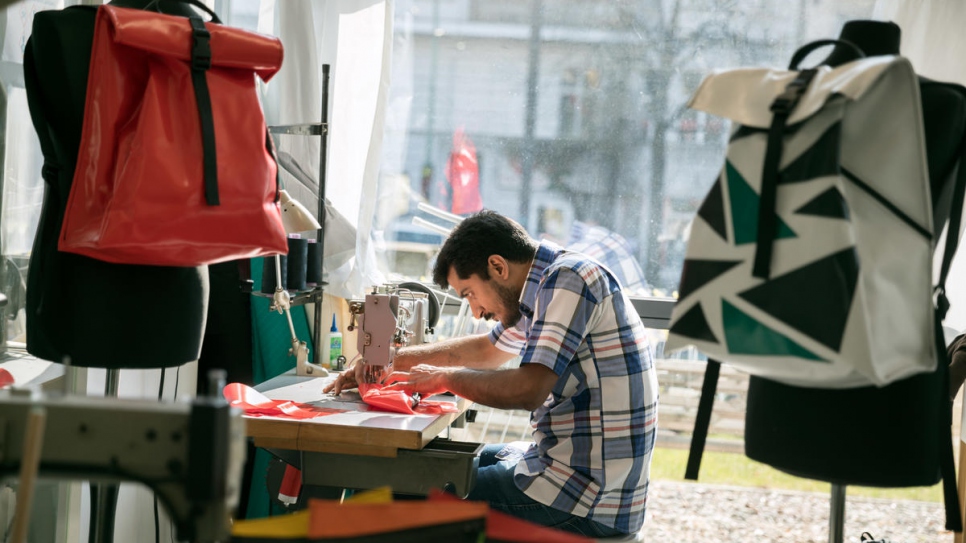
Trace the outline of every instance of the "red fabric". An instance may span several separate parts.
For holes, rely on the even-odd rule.
[[[483,207],[482,199],[479,190],[479,172],[475,146],[462,129],[457,129],[453,137],[453,149],[447,165],[447,177],[452,188],[452,212],[456,214],[468,214],[480,211]]]
[[[385,390],[383,384],[371,384],[361,383],[359,389],[362,399],[369,406],[382,410],[399,413],[437,415],[444,413],[457,413],[458,409],[454,402],[421,400],[414,409],[412,405],[414,401],[413,397],[401,390]]]
[[[188,18],[105,5],[98,7],[78,159],[59,240],[58,249],[114,263],[181,266],[192,266],[287,252],[287,241],[277,202],[276,162],[266,147],[266,126],[257,95],[255,74],[267,81],[280,69],[283,52],[279,39],[207,22],[213,66],[205,72],[210,95],[214,125],[219,205],[208,205],[205,196],[201,126],[191,75],[192,30]]]
[[[8,370],[0,368],[0,388],[1,388],[14,384],[14,379],[12,375]]]
[[[325,409],[286,400],[272,400],[249,386],[239,383],[230,383],[223,390],[223,395],[229,402],[231,406],[242,409],[247,416],[270,416],[297,419],[309,419],[340,412],[342,410]]]
[[[587,537],[543,526],[497,511],[490,509],[487,516],[486,527],[486,535],[488,540],[495,540],[516,543],[592,543],[596,540]],[[438,489],[431,489],[427,499],[431,501],[462,501],[457,497]]]

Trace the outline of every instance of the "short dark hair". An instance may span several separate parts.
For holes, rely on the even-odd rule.
[[[537,248],[537,244],[520,224],[491,210],[482,210],[459,223],[451,232],[438,254],[433,272],[433,281],[442,288],[448,288],[448,276],[452,267],[460,279],[467,279],[475,273],[485,280],[489,279],[488,268],[488,258],[492,255],[500,255],[508,261],[516,263],[526,263],[534,258]]]

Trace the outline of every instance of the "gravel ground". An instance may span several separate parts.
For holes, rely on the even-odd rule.
[[[663,481],[652,481],[650,485],[645,533],[647,543],[675,542],[730,543],[769,542],[828,543],[829,496],[825,494],[795,491],[771,490]],[[849,496],[846,503],[845,542],[858,542],[862,532],[866,531],[879,539],[885,539],[891,543],[935,542],[952,543],[953,534],[944,530],[944,511],[941,503],[897,501]]]

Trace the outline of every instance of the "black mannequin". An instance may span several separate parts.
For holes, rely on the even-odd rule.
[[[62,363],[66,356],[74,366],[109,368],[156,368],[176,366],[199,359],[208,301],[208,272],[206,267],[188,268],[142,266],[113,264],[57,251],[57,242],[72,179],[81,133],[88,70],[96,9],[80,6],[57,11],[37,12],[24,57],[25,84],[33,124],[41,138],[45,161],[46,193],[28,271],[27,301],[27,351],[40,358]],[[163,1],[158,4],[165,10],[178,12],[192,9],[178,2]],[[144,6],[148,2],[128,0],[111,3],[129,7]]]
[[[963,129],[963,121],[966,116],[966,111],[961,93],[947,84],[935,84],[926,78],[920,77],[923,117],[926,134],[927,155],[933,199],[935,226],[934,230],[938,232],[946,220],[949,212],[949,200],[952,184],[946,183],[948,176],[959,157],[958,151]],[[900,54],[901,28],[893,22],[865,20],[853,20],[844,25],[839,38],[857,45],[868,56]],[[822,64],[836,67],[857,59],[855,52],[849,48],[837,46]]]
[[[810,389],[785,385],[752,376],[749,387],[745,435],[746,453],[749,457],[795,475],[845,485],[898,487],[931,485],[938,482],[942,449],[951,445],[939,438],[944,425],[950,425],[949,410],[941,403],[947,398],[946,369],[941,363],[935,372],[911,377],[882,388],[871,387],[843,390]],[[948,199],[952,189],[951,172],[960,156],[960,145],[966,131],[966,88],[920,79],[930,179],[937,224],[944,224],[949,212],[948,200],[943,208],[942,198]],[[868,55],[899,54],[899,27],[891,22],[851,21],[843,28],[840,38],[856,45]],[[825,63],[837,67],[857,57],[848,47],[836,47]]]
[[[80,144],[96,9],[88,6],[77,6],[61,10],[37,12],[24,54],[24,78],[32,121],[40,140],[44,158],[45,197],[29,265],[26,302],[28,352],[40,358],[62,363],[68,356],[72,365],[110,369],[175,367],[200,358],[208,306],[209,284],[207,267],[163,267],[113,264],[57,250],[57,246]],[[91,518],[89,540],[93,543],[113,542],[113,519],[119,486],[112,483],[91,484]],[[160,1],[157,5],[164,12],[187,15],[192,9],[180,2]],[[112,4],[143,9],[148,0],[115,0]]]
[[[838,39],[846,41],[858,46],[866,56],[895,55],[899,54],[899,48],[901,37],[901,28],[893,22],[865,20],[854,20],[845,23]],[[851,48],[836,46],[830,55],[821,64],[836,67],[859,58]]]

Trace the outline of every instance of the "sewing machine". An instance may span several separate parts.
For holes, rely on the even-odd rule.
[[[16,476],[26,455],[28,416],[38,406],[47,413],[38,470],[41,477],[66,478],[99,481],[136,481],[151,487],[174,521],[179,540],[198,542],[228,541],[230,537],[230,517],[238,501],[241,475],[245,459],[245,424],[240,411],[232,409],[222,400],[198,397],[193,403],[163,403],[150,401],[63,395],[44,396],[34,391],[22,390],[0,390],[0,478]]]
[[[333,411],[326,416],[302,420],[267,417],[249,417],[247,431],[257,447],[269,449],[277,458],[302,469],[302,485],[327,489],[365,489],[388,485],[401,494],[426,495],[432,488],[450,488],[459,496],[467,495],[475,483],[481,444],[436,438],[451,425],[461,425],[470,401],[450,395],[436,399],[455,403],[458,412],[437,415],[393,413],[370,409],[355,391],[346,391],[339,396],[325,395],[320,391],[337,377],[312,378],[298,375],[293,371],[275,377],[255,387],[270,399],[285,399]],[[361,300],[349,301],[350,322],[345,329],[358,332],[357,346],[369,380],[376,383],[392,364],[398,348],[430,342],[440,311],[438,301],[432,291],[416,282],[376,287]]]
[[[392,364],[397,349],[405,346],[422,344],[430,341],[439,315],[439,304],[432,291],[418,283],[404,283],[397,285],[387,285],[376,287],[366,296],[364,301],[353,301],[349,303],[350,317],[349,331],[359,328],[357,347],[365,368],[365,381],[371,383],[380,382]]]

